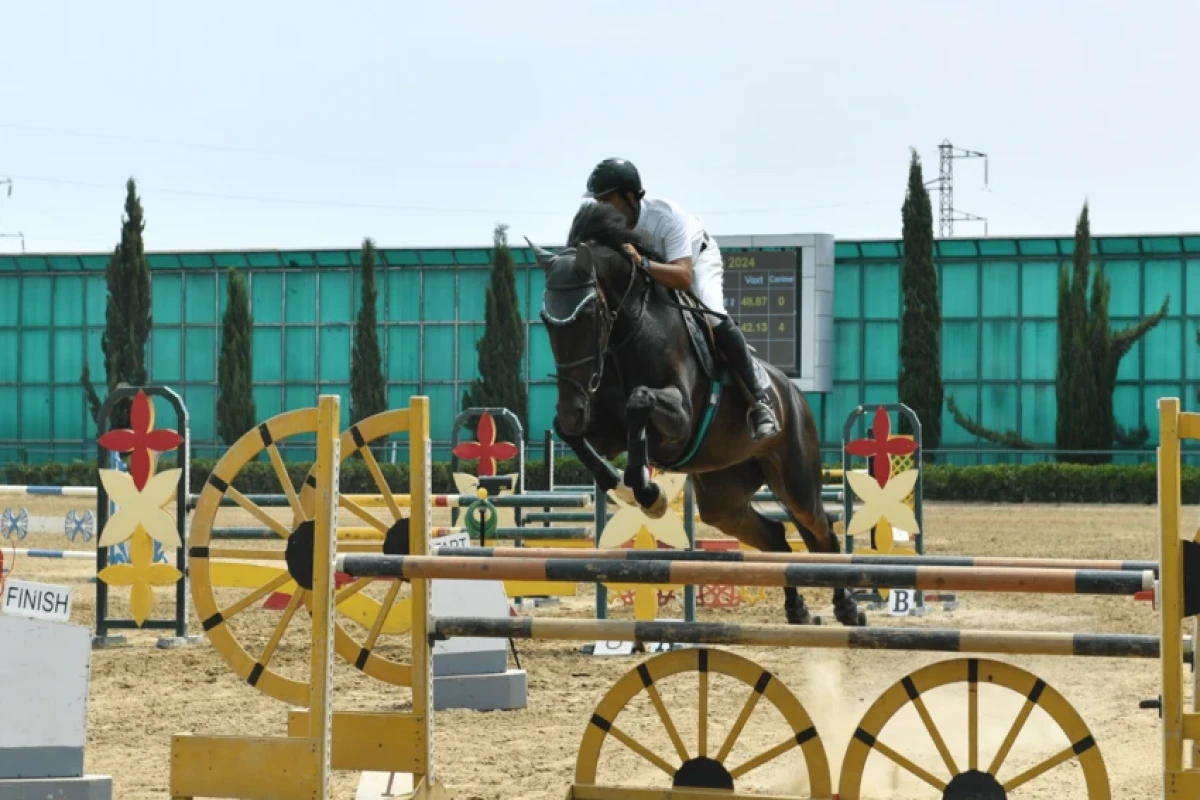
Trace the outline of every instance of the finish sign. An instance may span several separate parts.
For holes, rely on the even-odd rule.
[[[48,621],[69,622],[71,606],[71,591],[69,587],[13,580],[8,580],[4,586],[0,611],[7,615]]]

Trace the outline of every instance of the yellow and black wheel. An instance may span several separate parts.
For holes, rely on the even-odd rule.
[[[403,650],[393,647],[382,651],[376,646],[382,633],[403,634],[411,629],[411,596],[399,596],[405,582],[391,579],[359,578],[337,588],[335,598],[340,614],[335,620],[334,647],[340,657],[369,676],[393,685],[411,686],[411,657],[407,649],[408,637],[402,637]],[[408,409],[400,409],[372,415],[342,433],[340,445],[343,465],[354,456],[361,458],[379,492],[377,505],[383,509],[387,518],[379,519],[371,509],[343,494],[339,496],[339,507],[377,532],[378,539],[360,542],[344,542],[339,538],[338,551],[398,555],[409,555],[409,518],[401,509],[408,507],[407,498],[396,497],[369,446],[384,437],[408,433]],[[310,473],[299,495],[305,515],[311,515],[314,496]]]
[[[1107,773],[1100,751],[1083,719],[1063,696],[1036,676],[1010,664],[985,659],[965,658],[932,664],[915,671],[884,692],[867,711],[853,735],[842,764],[838,795],[841,800],[860,800],[869,754],[877,753],[941,793],[945,799],[972,798],[999,800],[1021,796],[1018,789],[1061,764],[1076,760],[1089,800],[1108,800],[1111,796]],[[980,770],[979,688],[981,684],[1006,688],[1025,700],[987,768]],[[901,709],[911,703],[950,776],[947,780],[924,768],[881,741],[884,728]],[[1009,778],[999,777],[1005,762],[1035,707],[1042,709],[1065,736],[1066,746]],[[966,770],[961,768],[931,714],[926,701],[929,692],[953,684],[966,684]],[[956,733],[950,739],[957,743],[965,738]],[[1059,796],[1079,796],[1073,792],[1055,793]],[[899,736],[912,736],[906,727]],[[953,707],[964,705],[956,699]]]
[[[306,517],[277,445],[288,439],[287,444],[314,445],[318,413],[315,407],[281,413],[242,436],[216,464],[197,499],[189,535],[189,577],[196,610],[206,636],[239,677],[275,699],[297,706],[308,704],[310,676],[305,667],[295,667],[297,661],[306,665],[310,657],[311,629],[308,619],[297,619],[304,592],[295,592],[277,620],[273,616],[265,627],[262,623],[263,615],[243,615],[246,611],[295,584],[292,564],[301,553],[292,553],[291,540],[296,531],[308,531],[308,562],[307,583],[311,584],[312,535],[314,526],[310,516]],[[270,513],[259,498],[247,496],[231,485],[246,464],[256,460],[266,451],[293,516],[290,522]],[[228,497],[243,511],[279,538],[245,547],[244,542],[213,542],[213,532],[223,500]],[[285,642],[285,635],[294,622],[307,629]],[[250,593],[229,602],[243,588],[254,588]]]
[[[308,702],[311,625],[308,614],[297,614],[301,607],[311,608],[314,526],[312,485],[307,479],[297,491],[280,455],[278,443],[309,445],[315,440],[317,410],[312,408],[286,412],[263,423],[239,439],[215,466],[197,501],[189,537],[190,581],[198,615],[208,638],[240,677],[273,698],[301,707]],[[401,637],[385,656],[371,651],[379,634],[408,631],[411,623],[407,597],[399,598],[401,581],[374,581],[373,598],[365,591],[367,580],[343,583],[340,575],[336,591],[335,650],[347,661],[358,664],[369,675],[396,685],[411,684],[408,640]],[[240,492],[231,485],[244,467],[265,453],[276,475],[287,513],[271,514],[265,498]],[[407,433],[408,410],[402,409],[374,415],[342,434],[343,455],[360,450],[362,444],[396,433]],[[217,516],[226,498],[263,526],[266,542],[213,541]],[[407,518],[400,524],[374,520],[373,527],[384,530],[375,542],[338,542],[338,552],[407,552]],[[365,645],[358,643],[345,626],[351,619],[366,628]],[[387,484],[369,451],[361,449],[379,483]],[[278,612],[272,616],[244,613],[264,604]],[[392,501],[393,520],[401,517],[390,489],[383,496]],[[343,496],[341,506],[362,507]]]
[[[800,702],[779,679],[750,660],[727,651],[687,647],[659,654],[639,665],[614,684],[595,709],[583,737],[577,759],[575,781],[571,796],[594,796],[602,746],[611,736],[670,780],[670,789],[705,789],[734,791],[740,778],[799,747],[806,768],[812,797],[830,797],[829,761],[814,724]],[[765,698],[767,708],[774,708],[783,719],[774,725],[790,729],[786,736],[773,739],[777,743],[729,767],[728,763],[753,714]],[[641,693],[645,693],[659,721],[646,737],[668,737],[676,757],[663,757],[617,724],[617,717],[632,703],[642,706]],[[739,713],[714,753],[709,746],[709,707],[711,698],[742,697],[742,689],[747,693]],[[688,749],[678,729],[664,699],[680,694],[688,715],[695,715],[696,743],[694,753]],[[670,797],[669,790],[645,788],[603,787],[613,797]],[[696,673],[698,695],[665,679],[688,673]],[[753,739],[761,739],[773,720],[766,718],[751,727]],[[716,692],[710,692],[710,685],[716,676],[725,676]],[[622,765],[623,773],[631,776],[638,768]],[[739,790],[738,796],[756,796]]]

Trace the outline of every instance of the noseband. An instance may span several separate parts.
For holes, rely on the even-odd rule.
[[[628,284],[616,308],[610,310],[593,261],[588,280],[580,282],[553,286],[547,281],[545,292],[567,292],[586,288],[590,289],[566,318],[556,318],[550,314],[544,300],[540,313],[543,322],[551,327],[564,328],[578,321],[589,307],[595,304],[597,320],[595,326],[596,348],[594,353],[571,362],[555,362],[556,372],[551,374],[557,381],[571,385],[584,395],[589,405],[600,386],[608,356],[615,357],[616,353],[634,338],[649,301],[649,278],[638,274],[637,268],[633,267]],[[639,311],[633,319],[628,334],[616,346],[610,346],[610,339],[618,321],[633,293],[635,286],[640,283],[646,288]],[[593,362],[597,363],[586,386],[563,371]],[[559,255],[575,254],[576,248],[565,248]],[[621,250],[621,256],[628,256]]]

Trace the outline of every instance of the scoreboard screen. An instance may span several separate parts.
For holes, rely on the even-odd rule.
[[[795,251],[750,252],[722,253],[724,264],[724,290],[726,311],[740,326],[746,339],[759,357],[791,376],[798,374],[799,366],[797,354],[798,265],[799,253]]]

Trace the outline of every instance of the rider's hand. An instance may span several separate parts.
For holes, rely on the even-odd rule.
[[[642,256],[633,244],[629,243],[625,243],[623,248],[633,261],[635,265],[640,265]]]

